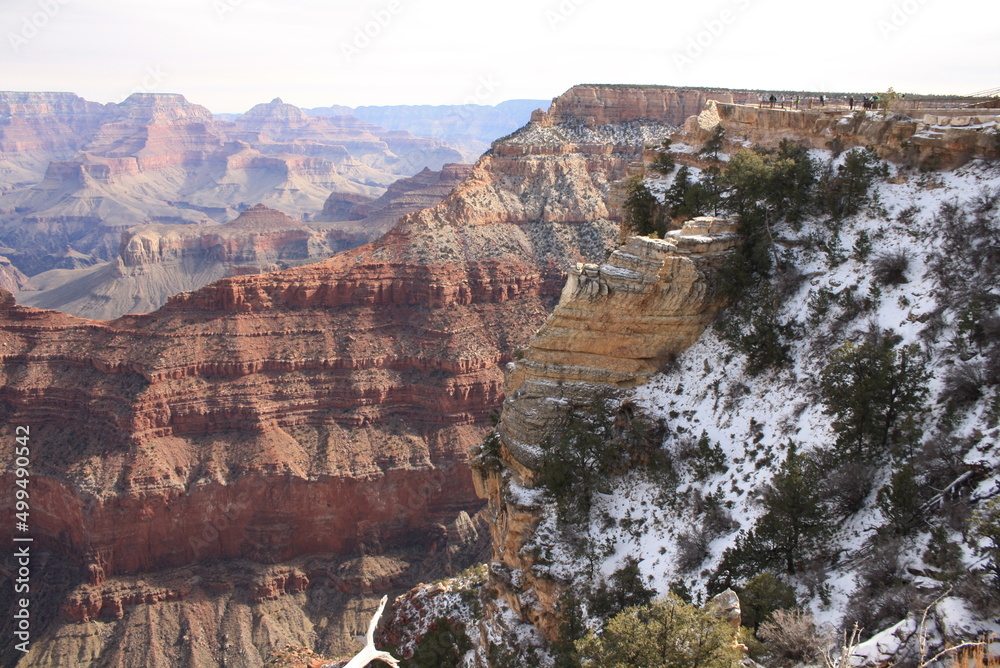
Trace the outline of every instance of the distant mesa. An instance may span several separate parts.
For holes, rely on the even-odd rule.
[[[130,313],[148,313],[164,305],[172,295],[195,290],[227,276],[265,273],[310,264],[377,238],[397,223],[400,217],[440,203],[472,170],[472,165],[447,164],[440,172],[427,169],[412,177],[395,181],[379,199],[351,193],[334,193],[316,222],[303,222],[263,203],[254,204],[225,224],[194,225],[150,224],[136,226],[120,233],[120,242],[112,260],[101,262],[71,249],[45,257],[50,269],[29,278],[18,272],[9,276],[5,283],[25,305],[57,310],[97,320],[108,320]],[[327,210],[337,214],[326,217]]]
[[[56,257],[69,243],[82,256],[108,262],[116,254],[122,231],[139,224],[202,225],[232,221],[249,202],[259,202],[307,222],[320,214],[331,193],[351,193],[374,201],[398,178],[461,161],[462,155],[441,140],[388,130],[352,117],[334,119],[314,118],[279,98],[253,108],[234,123],[216,119],[205,107],[192,103],[180,94],[134,93],[121,103],[97,104],[68,93],[0,93],[0,237],[11,251],[4,254],[29,277],[53,269],[69,268]]]

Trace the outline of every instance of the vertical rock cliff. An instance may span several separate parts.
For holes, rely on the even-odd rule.
[[[501,468],[489,468],[480,459],[475,467],[479,492],[488,498],[493,536],[494,584],[511,607],[553,641],[558,633],[560,586],[533,570],[536,556],[523,548],[529,542],[542,510],[525,495],[511,493],[511,486],[530,488],[541,461],[541,443],[564,427],[571,408],[588,406],[602,389],[636,386],[645,382],[697,339],[725,303],[715,288],[716,273],[738,241],[733,223],[708,217],[691,220],[662,240],[633,236],[602,264],[577,264],[570,274],[557,307],[514,362],[508,365],[506,395],[499,426]]]

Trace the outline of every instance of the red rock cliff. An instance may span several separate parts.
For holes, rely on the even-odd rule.
[[[609,109],[606,127],[582,130],[575,121],[534,123],[493,146],[452,194],[437,206],[406,216],[380,240],[308,266],[272,274],[234,277],[174,298],[156,313],[99,322],[13,305],[8,297],[0,308],[0,454],[9,463],[16,424],[31,427],[34,497],[32,527],[38,546],[79,564],[94,587],[136,573],[183,567],[198,560],[241,559],[267,564],[319,553],[348,556],[405,546],[429,548],[440,541],[437,530],[461,511],[479,509],[465,451],[480,439],[502,397],[502,364],[541,325],[564,284],[567,266],[603,260],[618,236],[617,214],[607,201],[612,185],[649,142],[660,142],[673,124],[624,112],[629,131],[621,131]],[[12,522],[10,471],[2,488],[0,522]]]

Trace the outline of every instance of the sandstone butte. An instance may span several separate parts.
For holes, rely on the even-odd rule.
[[[18,306],[6,292],[0,302],[0,453],[10,462],[15,425],[31,427],[33,491],[31,525],[37,551],[51,555],[44,573],[33,665],[55,665],[67,656],[116,657],[135,650],[166,657],[174,665],[214,665],[220,655],[251,666],[283,644],[312,645],[325,653],[349,653],[348,631],[363,627],[365,595],[420,578],[419,560],[453,548],[473,532],[463,514],[479,510],[466,450],[480,440],[503,397],[503,365],[545,320],[565,282],[567,267],[604,260],[618,238],[617,214],[609,204],[610,189],[649,143],[659,143],[710,96],[732,101],[730,92],[661,87],[579,86],[553,101],[548,114],[537,112],[529,126],[495,143],[461,185],[437,206],[404,217],[383,238],[320,263],[272,274],[229,278],[172,299],[155,313],[99,322]],[[0,522],[13,522],[11,473],[6,471]]]

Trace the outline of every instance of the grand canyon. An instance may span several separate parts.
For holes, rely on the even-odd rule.
[[[662,595],[683,589],[703,603],[720,600],[709,577],[758,519],[768,497],[797,451],[832,443],[829,412],[823,413],[820,355],[861,337],[863,322],[826,314],[851,307],[926,348],[922,360],[940,368],[979,364],[979,394],[948,405],[949,382],[933,386],[938,402],[912,418],[937,425],[948,407],[952,430],[935,438],[965,443],[944,472],[909,464],[946,487],[896,539],[926,546],[933,531],[981,537],[958,550],[968,561],[996,559],[978,523],[996,494],[996,432],[995,257],[971,241],[965,248],[986,283],[973,315],[930,314],[921,300],[945,291],[914,268],[945,263],[907,247],[909,280],[884,283],[866,307],[842,285],[864,283],[862,229],[872,257],[917,241],[922,210],[982,189],[976,228],[953,212],[965,235],[996,233],[997,109],[931,101],[857,116],[843,94],[814,109],[764,108],[760,91],[610,84],[573,86],[487,145],[471,131],[446,135],[433,114],[403,130],[384,128],[403,111],[306,110],[277,100],[222,118],[178,95],[143,93],[103,106],[66,93],[0,93],[0,453],[4,458],[0,522],[12,528],[17,521],[17,437],[31,434],[32,643],[27,655],[16,649],[16,563],[4,555],[0,661],[11,666],[332,666],[352,654],[381,596],[395,596],[378,639],[410,661],[446,619],[467,638],[455,666],[556,665],[574,587],[606,586],[629,550],[642,562],[639,579]],[[768,252],[776,256],[772,318],[790,317],[778,334],[786,359],[762,376],[746,371],[749,356],[721,333],[735,290],[723,288],[733,258],[754,243],[740,214],[716,204],[683,216],[665,210],[680,168],[704,179],[745,160],[830,160],[830,174],[867,149],[882,200],[847,215],[857,226],[833,232],[815,219],[768,219]],[[609,549],[571,537],[553,490],[550,455],[577,415],[608,400],[616,406],[605,435],[636,460],[617,461],[581,531],[604,523]],[[850,582],[874,550],[847,536],[827,536],[837,557],[815,551],[813,569],[775,573],[802,607],[833,623],[853,614]],[[996,630],[995,597],[967,595],[968,583],[942,595],[969,614],[938,614],[934,634],[943,647]],[[914,583],[911,599],[865,630],[864,640],[913,620],[945,566],[929,559],[897,575]],[[681,568],[680,535],[705,517],[709,498],[723,520],[690,567]],[[852,532],[876,521],[896,475],[886,470],[887,493],[871,489],[841,522]],[[938,318],[938,332],[960,331],[963,316],[979,336],[959,352],[915,328]],[[673,485],[659,496],[643,472],[660,449],[673,458]],[[636,229],[636,195],[644,187],[664,232]],[[857,665],[890,665],[887,636],[880,636]],[[718,589],[744,597],[750,580],[739,575]],[[699,456],[724,462],[690,474]],[[752,401],[771,395],[785,398],[764,408]]]

